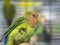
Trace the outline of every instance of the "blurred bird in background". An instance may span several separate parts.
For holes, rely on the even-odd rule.
[[[11,25],[13,17],[15,16],[16,12],[14,4],[11,3],[11,0],[3,0],[3,14],[7,21],[9,27]]]

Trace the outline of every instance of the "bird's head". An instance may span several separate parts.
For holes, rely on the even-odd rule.
[[[37,13],[35,12],[26,12],[24,15],[24,16],[27,20],[32,26],[36,25],[39,21],[39,17]]]

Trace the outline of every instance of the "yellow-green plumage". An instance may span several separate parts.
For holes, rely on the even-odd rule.
[[[7,45],[11,45],[11,43],[13,43],[13,41],[15,41],[14,44],[18,45],[17,44],[19,44],[25,41],[24,40],[26,40],[27,37],[29,37],[32,33],[35,30],[29,25],[25,22],[15,28],[9,35],[8,37],[10,38],[8,39]],[[26,28],[26,32],[23,31],[22,33],[22,35],[20,34],[20,32],[19,32],[21,28]],[[20,36],[18,37],[18,35]],[[27,41],[28,41],[28,38]],[[20,34],[20,35],[19,34]],[[11,43],[10,42],[11,42]]]
[[[36,26],[35,24],[33,28],[29,22],[28,23],[27,17],[32,14],[35,14],[35,12],[27,12],[27,13],[23,15],[23,16],[19,18],[14,22],[10,25],[12,26],[9,26],[9,27],[6,32],[7,33],[4,33],[3,37],[4,39],[7,35],[8,38],[7,43],[4,45],[18,45],[25,42],[29,42],[31,38],[31,36],[39,34],[39,30],[41,34],[42,31],[41,30],[43,29],[39,27],[41,26],[40,23],[37,22]],[[40,30],[38,29],[40,28]],[[28,15],[28,13],[29,13],[29,14]],[[36,18],[36,17],[35,16],[35,18]]]

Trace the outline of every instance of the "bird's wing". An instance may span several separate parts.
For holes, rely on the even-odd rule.
[[[0,43],[5,37],[9,35],[9,33],[13,31],[17,26],[23,23],[23,20],[26,18],[21,17],[19,18],[14,22],[10,25],[12,26],[9,26],[9,27],[5,33],[4,34],[1,40],[0,39]]]

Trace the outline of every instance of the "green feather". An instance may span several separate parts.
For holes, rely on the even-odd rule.
[[[13,31],[16,27],[22,23],[24,22],[22,21],[26,18],[21,17],[19,18],[15,21],[15,22],[10,25],[12,26],[9,26],[9,27],[5,33],[4,34],[2,40],[0,40],[0,43],[8,34],[9,36],[9,33]]]
[[[33,35],[38,35],[42,33],[43,32],[43,28],[41,23],[39,22],[38,22],[35,29],[33,33]]]

